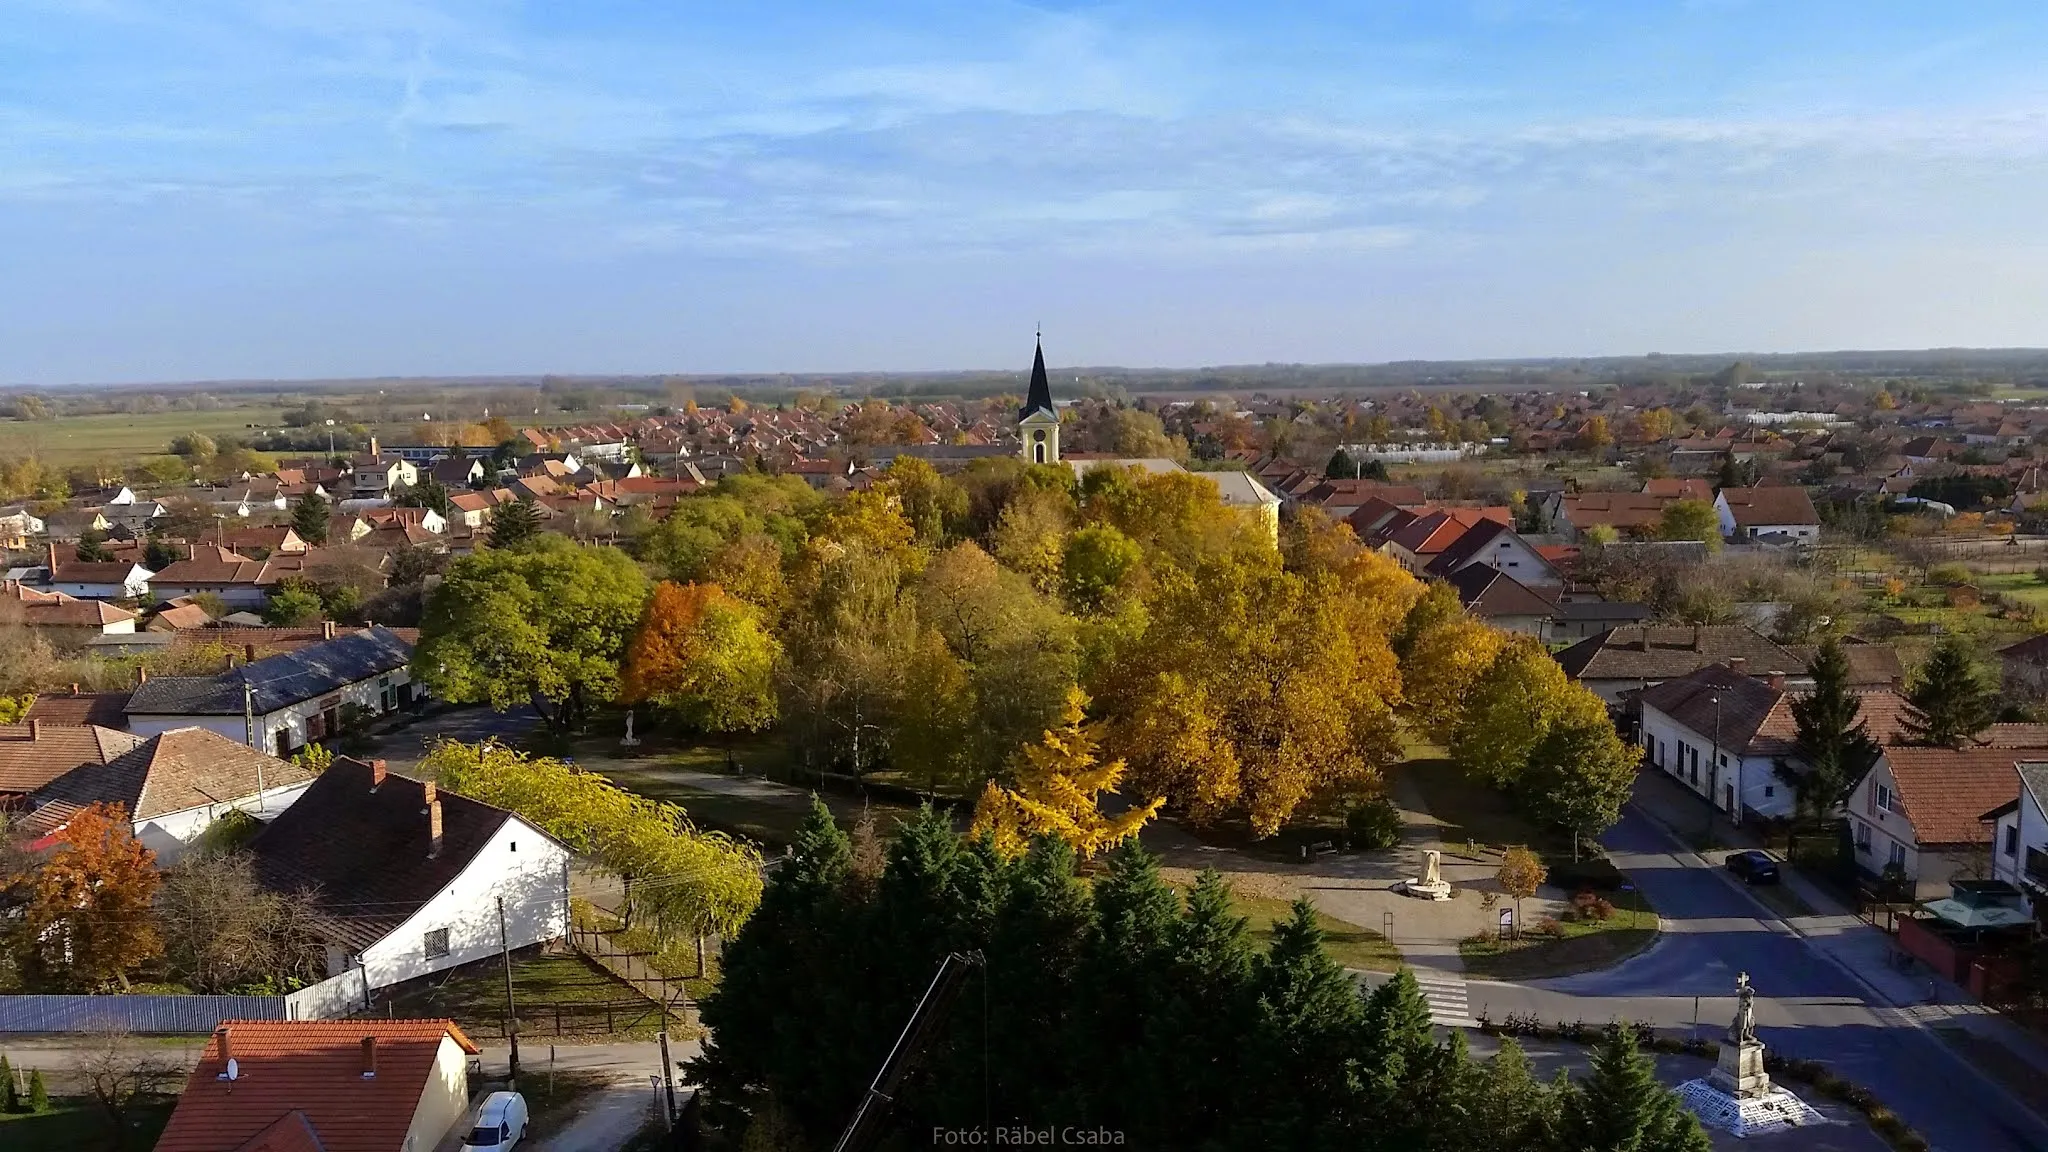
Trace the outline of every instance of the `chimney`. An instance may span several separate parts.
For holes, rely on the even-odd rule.
[[[370,760],[371,777],[373,790],[384,782],[388,774],[388,768],[387,761],[383,759]]]
[[[374,1079],[377,1073],[376,1058],[376,1039],[374,1035],[364,1037],[361,1041],[361,1075],[363,1079]]]
[[[434,783],[425,781],[422,785],[423,793],[424,811],[428,819],[429,844],[428,859],[438,858],[443,844],[443,810]]]
[[[330,620],[323,620],[322,627],[323,639],[330,640],[336,638],[336,625],[334,621]]]
[[[142,666],[138,666],[137,671],[137,682],[138,686],[146,684],[148,677],[148,671],[146,667]]]
[[[1786,684],[1786,675],[1781,671],[1773,670],[1766,673],[1765,680],[1768,686],[1774,691],[1783,692]]]
[[[231,1029],[229,1025],[223,1023],[215,1030],[215,1037],[218,1042],[218,1057],[224,1062],[232,1056],[230,1044],[231,1038]]]
[[[245,662],[253,663],[257,658],[257,646],[252,642],[246,644],[244,654]]]
[[[1729,657],[1726,663],[1729,668],[1733,671],[1740,674],[1746,673],[1746,658],[1739,656]]]
[[[1703,630],[1701,625],[1695,624],[1693,627],[1693,632],[1692,647],[1694,651],[1702,651],[1702,636]]]
[[[70,695],[76,697],[80,695],[80,685],[75,682],[70,685]]]

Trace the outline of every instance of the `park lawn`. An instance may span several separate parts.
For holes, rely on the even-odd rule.
[[[115,1131],[100,1105],[86,1098],[53,1098],[49,1112],[37,1114],[0,1112],[0,1147],[10,1152],[97,1152],[116,1148]],[[132,1106],[125,1146],[133,1150],[153,1147],[176,1105],[175,1097]]]
[[[1403,965],[1398,949],[1377,932],[1317,911],[1317,921],[1324,934],[1324,947],[1330,958],[1345,968],[1389,972],[1398,971]],[[1262,953],[1271,948],[1276,923],[1290,919],[1293,915],[1291,901],[1232,892],[1232,909],[1249,920],[1250,935],[1255,948]]]
[[[59,467],[88,463],[104,458],[124,467],[143,457],[165,454],[172,439],[192,431],[216,438],[224,434],[252,437],[251,423],[267,430],[279,427],[283,405],[231,406],[213,410],[130,414],[96,414],[41,421],[0,420],[0,455],[35,455],[47,463]]]
[[[1975,584],[1983,591],[1994,591],[2037,607],[2048,608],[2048,585],[2039,580],[2030,572],[2014,572],[2010,573],[1974,573]]]
[[[1639,914],[1619,908],[1608,921],[1576,921],[1560,924],[1562,935],[1553,937],[1532,934],[1503,943],[1487,935],[1460,941],[1459,950],[1467,975],[1478,980],[1521,981],[1571,975],[1610,967],[1645,949],[1658,935],[1654,913],[1647,908]]]
[[[513,996],[518,1007],[521,1037],[543,1039],[557,1035],[578,1035],[603,1040],[649,1038],[662,1029],[663,1013],[636,989],[579,955],[550,955],[530,947],[513,954]],[[391,998],[390,1014],[415,1018],[451,1017],[475,1039],[496,1039],[504,1037],[505,978],[501,960],[492,957],[398,986]],[[608,1020],[615,1031],[607,1032],[606,1003],[613,1005]],[[561,1006],[559,1033],[556,1006]]]

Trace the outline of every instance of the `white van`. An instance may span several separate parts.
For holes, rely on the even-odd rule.
[[[515,1091],[500,1091],[487,1096],[478,1111],[474,1126],[464,1140],[464,1147],[482,1152],[510,1152],[526,1137],[528,1112],[524,1097]]]

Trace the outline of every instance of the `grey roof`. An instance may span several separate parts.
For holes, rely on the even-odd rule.
[[[1736,657],[1746,660],[1746,671],[1757,674],[1775,671],[1802,677],[1808,670],[1808,662],[1745,625],[1662,626],[1635,625],[1612,628],[1581,641],[1554,656],[1573,679],[1664,681]]]
[[[1040,342],[1036,350],[1025,402],[1018,413],[1019,420],[1041,413],[1058,418],[1050,393],[1048,378]]]
[[[1652,614],[1649,606],[1640,602],[1599,600],[1570,600],[1559,603],[1556,615],[1558,619],[1570,622],[1591,621],[1609,621],[1632,622],[1645,620]]]
[[[2016,766],[2023,788],[2032,795],[2037,806],[2048,813],[2048,763],[2034,762],[2021,762]]]
[[[413,647],[390,629],[373,627],[250,663],[214,676],[157,677],[138,686],[129,700],[126,715],[243,715],[245,684],[253,689],[250,706],[257,715],[267,714],[408,665]]]

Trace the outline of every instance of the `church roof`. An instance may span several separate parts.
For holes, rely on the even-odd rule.
[[[1048,416],[1057,417],[1057,412],[1052,401],[1041,343],[1035,350],[1034,361],[1026,400],[1018,415],[1020,421],[1042,411]]]

